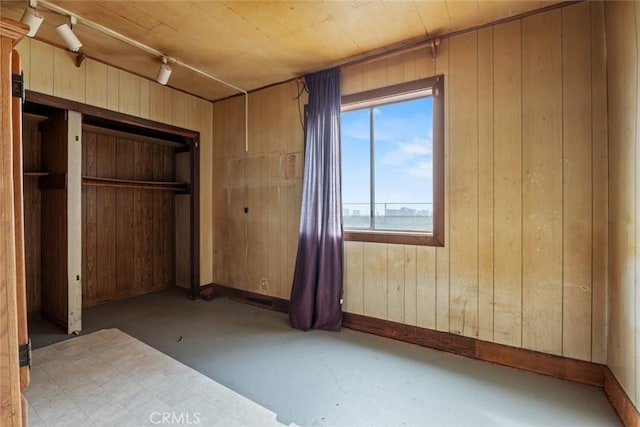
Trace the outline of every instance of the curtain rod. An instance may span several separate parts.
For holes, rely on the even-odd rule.
[[[364,53],[360,55],[342,60],[316,71],[329,68],[338,67],[342,68],[370,63],[423,48],[429,48],[438,39],[442,40],[508,22],[525,18],[534,15],[565,7],[574,4],[580,3],[587,0],[568,0],[540,8],[472,27],[447,33],[432,37],[426,38],[422,36],[380,49]]]

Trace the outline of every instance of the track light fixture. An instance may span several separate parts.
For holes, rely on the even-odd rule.
[[[156,80],[159,84],[163,85],[167,84],[172,72],[171,68],[168,64],[168,60],[166,56],[162,56],[161,61],[162,59],[162,65],[161,65],[157,75]]]
[[[77,18],[74,16],[70,16],[70,23],[61,25],[56,27],[56,30],[63,40],[67,47],[70,51],[77,52],[82,46],[82,44],[72,30],[74,25],[77,24]]]
[[[29,26],[30,30],[27,34],[28,37],[34,37],[38,30],[44,19],[43,15],[37,10],[37,0],[30,0],[29,5],[25,10],[21,18],[21,22],[28,26]]]
[[[70,50],[76,52],[81,48],[82,44],[75,35],[72,30],[72,26],[79,20],[86,26],[92,29],[119,40],[131,46],[139,49],[162,59],[162,64],[156,78],[157,82],[166,86],[172,71],[167,62],[175,63],[184,68],[194,72],[202,76],[217,82],[244,94],[245,102],[245,151],[248,151],[248,117],[249,113],[248,100],[248,92],[209,73],[193,66],[178,59],[165,56],[163,52],[135,40],[104,26],[80,16],[76,15],[71,11],[57,5],[50,0],[29,0],[30,5],[34,10],[37,3],[49,10],[59,14],[69,16],[71,26],[65,24],[56,28]],[[85,56],[81,54],[76,57],[76,66],[79,67]]]

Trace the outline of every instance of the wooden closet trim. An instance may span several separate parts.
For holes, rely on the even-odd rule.
[[[185,147],[189,147],[191,161],[190,176],[191,201],[190,206],[191,257],[190,268],[190,283],[191,299],[199,298],[200,286],[200,161],[200,132],[125,114],[86,104],[37,92],[26,90],[25,95],[26,101],[37,106],[58,110],[70,110],[80,112],[83,116],[83,124],[87,116],[90,125],[96,120],[100,122],[111,122],[135,128],[139,135],[158,138],[162,134],[175,137],[175,142],[181,142]]]
[[[80,112],[84,116],[116,122],[129,125],[147,130],[165,133],[185,138],[185,143],[190,144],[195,138],[199,136],[199,132],[126,114],[82,103],[37,92],[26,90],[26,101],[32,103],[64,110],[70,110]]]
[[[121,138],[127,139],[131,139],[131,133],[112,129],[94,125],[83,123],[83,131],[85,130],[94,132],[98,132],[105,135],[109,135]],[[185,144],[182,144],[177,142],[169,141],[155,137],[148,136],[142,135],[136,135],[135,140],[138,141],[177,148],[181,150],[184,149],[186,153],[189,150],[185,148]]]

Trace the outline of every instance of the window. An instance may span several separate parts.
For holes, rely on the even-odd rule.
[[[439,246],[444,246],[444,134],[444,105],[443,76],[434,77],[342,97],[341,134],[342,160],[342,185],[343,223],[346,240]]]

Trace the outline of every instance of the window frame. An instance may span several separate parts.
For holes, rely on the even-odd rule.
[[[431,77],[343,96],[341,98],[341,112],[359,109],[353,104],[362,104],[365,109],[366,104],[373,105],[388,103],[394,99],[406,96],[406,100],[412,99],[411,94],[416,93],[415,99],[420,97],[420,93],[430,90],[433,98],[433,127],[432,131],[433,147],[433,232],[375,230],[367,230],[347,229],[343,230],[344,241],[355,241],[381,243],[403,244],[441,247],[445,246],[444,201],[444,182],[445,178],[444,157],[444,74]]]

